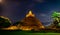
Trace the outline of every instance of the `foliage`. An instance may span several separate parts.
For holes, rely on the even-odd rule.
[[[0,28],[3,27],[7,27],[11,25],[11,23],[8,18],[0,17]]]

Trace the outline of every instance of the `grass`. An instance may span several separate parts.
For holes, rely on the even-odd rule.
[[[26,31],[18,31],[20,30],[12,31],[7,31],[3,30],[5,31],[1,30],[0,31],[0,35],[60,35],[60,33],[49,32],[41,33],[43,32],[38,32]]]

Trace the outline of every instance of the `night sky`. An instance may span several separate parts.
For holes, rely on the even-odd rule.
[[[54,11],[60,11],[60,0],[2,0],[2,2],[0,2],[0,15],[2,16],[6,16],[7,17],[14,23],[23,19],[28,12],[29,10],[33,10],[32,11],[36,16],[36,18],[40,20],[43,24],[43,25],[47,26],[45,25],[50,25],[52,21],[52,20],[51,16]]]

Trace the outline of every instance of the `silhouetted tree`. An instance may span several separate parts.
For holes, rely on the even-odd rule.
[[[11,21],[10,23],[9,19],[1,17],[0,18],[0,28],[7,27],[9,27],[11,25]]]

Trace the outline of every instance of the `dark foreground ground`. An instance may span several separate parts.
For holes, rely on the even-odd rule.
[[[0,35],[60,35],[60,31],[54,30],[47,30],[35,31],[24,31],[18,30],[10,31],[4,30],[0,30]]]

